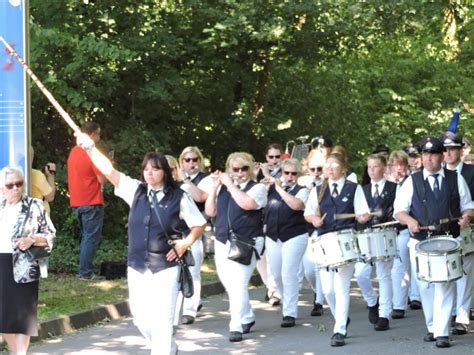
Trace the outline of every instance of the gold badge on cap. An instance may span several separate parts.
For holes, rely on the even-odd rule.
[[[427,149],[431,149],[433,146],[434,145],[430,142],[432,141],[428,141],[425,145],[426,150]]]

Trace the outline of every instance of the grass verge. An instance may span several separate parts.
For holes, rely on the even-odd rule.
[[[38,306],[38,316],[39,320],[43,320],[93,309],[100,305],[115,303],[128,299],[127,279],[96,281],[85,281],[79,280],[76,276],[50,273],[47,279],[40,279],[40,286]],[[212,256],[205,259],[201,269],[202,280],[203,284],[217,281],[217,275],[215,270],[215,266]]]

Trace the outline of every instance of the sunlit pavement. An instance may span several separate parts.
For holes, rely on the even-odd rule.
[[[437,349],[434,343],[423,343],[423,338],[426,333],[422,311],[408,309],[404,319],[390,320],[390,330],[376,332],[368,321],[366,307],[357,288],[353,286],[351,296],[350,324],[345,347],[333,348],[329,345],[332,333],[333,319],[327,306],[322,317],[310,317],[313,295],[308,289],[303,289],[300,296],[299,315],[296,326],[292,328],[281,328],[281,307],[272,307],[263,301],[264,288],[251,288],[250,295],[256,316],[256,324],[240,343],[231,343],[227,340],[229,315],[227,310],[228,304],[226,294],[213,296],[203,300],[204,305],[195,323],[187,326],[181,325],[176,334],[180,354],[297,354],[429,354],[433,353],[454,354],[474,354],[474,333],[462,336],[452,336],[452,347],[448,349]],[[46,353],[67,354],[150,354],[146,343],[132,323],[130,317],[121,321],[116,321],[95,326],[64,337],[45,341],[39,344],[34,344],[29,351],[34,354]]]

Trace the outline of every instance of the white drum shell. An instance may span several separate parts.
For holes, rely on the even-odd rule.
[[[460,279],[463,275],[461,248],[460,242],[454,238],[448,237],[440,237],[436,238],[432,238],[421,242],[416,245],[416,262],[417,278],[422,281],[433,283],[441,283],[453,281]],[[436,243],[445,243],[443,244],[449,243],[454,246],[448,250],[440,249],[436,251]],[[431,251],[427,251],[426,249],[432,249]]]
[[[474,252],[474,235],[473,231],[472,226],[469,226],[469,227],[461,229],[460,234],[460,235],[457,239],[461,244],[462,251],[462,255],[468,255]]]
[[[389,260],[399,256],[397,240],[397,231],[393,228],[388,228],[386,229],[369,229],[359,233],[357,237],[359,250],[360,250],[361,256],[366,262]]]
[[[352,230],[342,230],[342,231],[327,233],[321,236],[313,237],[311,243],[313,256],[317,264],[321,268],[326,267],[330,267],[334,268],[346,264],[359,261],[360,257],[359,251],[357,245],[356,233]]]

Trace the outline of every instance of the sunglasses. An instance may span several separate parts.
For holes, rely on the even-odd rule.
[[[308,169],[312,172],[317,172],[315,171],[322,172],[323,168],[320,166],[319,166],[315,168],[310,168]]]
[[[242,167],[233,167],[232,170],[234,173],[241,172],[239,171],[245,172],[249,171],[250,166],[244,166]]]
[[[18,187],[16,188],[21,188],[23,186],[24,182],[22,181],[17,181],[19,182],[10,183],[3,185],[9,190],[13,189],[14,186]]]
[[[268,158],[271,159],[280,159],[281,155],[268,155]]]
[[[288,175],[297,176],[298,174],[298,172],[294,172],[284,171],[283,173],[284,175]]]
[[[198,162],[199,160],[199,158],[197,157],[195,158],[184,158],[183,160],[187,163],[192,162],[190,161],[194,162]]]

